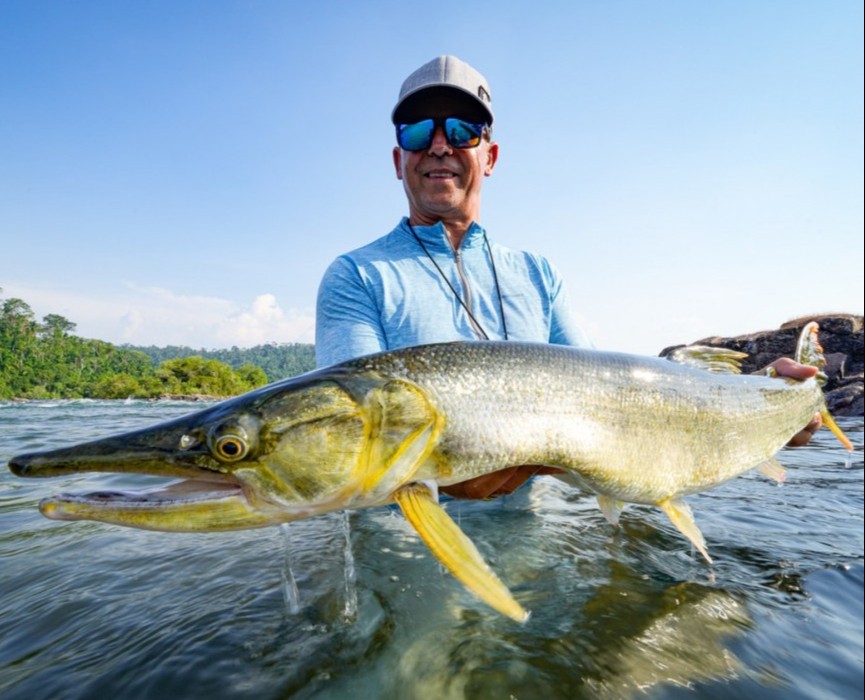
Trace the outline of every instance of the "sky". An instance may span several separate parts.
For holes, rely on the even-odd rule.
[[[0,298],[24,298],[38,317],[58,313],[77,324],[76,335],[121,343],[216,348],[314,340],[314,304],[320,277],[333,258],[389,232],[408,211],[391,159],[394,136],[389,117],[403,78],[436,55],[455,54],[481,71],[490,82],[500,156],[494,174],[484,182],[481,221],[494,241],[547,256],[564,277],[578,317],[598,348],[644,354],[714,335],[734,335],[770,329],[802,314],[863,312],[863,12],[861,1],[647,0],[359,2],[271,0],[129,1],[0,0]]]

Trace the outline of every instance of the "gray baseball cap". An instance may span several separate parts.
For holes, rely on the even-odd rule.
[[[392,112],[391,118],[394,124],[407,122],[421,113],[423,103],[430,99],[448,104],[452,101],[457,104],[478,110],[479,115],[483,115],[491,126],[493,119],[490,88],[484,76],[471,66],[452,55],[442,55],[423,65],[406,78],[401,87],[398,100]]]

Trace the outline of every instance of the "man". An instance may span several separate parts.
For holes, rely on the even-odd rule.
[[[541,256],[506,248],[489,241],[479,222],[483,178],[492,175],[500,148],[492,139],[493,116],[489,84],[479,72],[454,56],[441,56],[421,66],[404,81],[392,114],[398,140],[392,157],[397,178],[403,182],[410,213],[388,235],[336,259],[327,270],[320,285],[317,304],[316,359],[320,367],[374,352],[428,343],[467,339],[536,341],[586,347],[591,345],[571,314],[563,281],[553,266]],[[509,493],[544,468],[523,465],[442,489],[455,497],[484,498]],[[802,379],[816,370],[783,361],[776,366],[777,373]],[[820,424],[808,426],[812,433]]]

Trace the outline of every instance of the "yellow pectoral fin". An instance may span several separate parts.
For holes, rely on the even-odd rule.
[[[678,499],[668,499],[657,504],[665,513],[682,534],[691,541],[707,561],[711,564],[712,560],[707,551],[704,538],[701,532],[695,522],[690,508],[685,502]]]
[[[517,602],[507,588],[490,569],[475,546],[437,502],[429,488],[421,484],[412,484],[401,488],[394,493],[394,498],[406,517],[435,556],[458,580],[483,601],[499,612],[518,622],[525,622],[530,616]]]
[[[359,481],[362,492],[387,494],[400,484],[408,482],[423,463],[438,441],[444,421],[429,401],[423,390],[408,381],[392,379],[369,391],[364,398],[364,411],[367,418],[367,436],[363,458],[359,462]]]

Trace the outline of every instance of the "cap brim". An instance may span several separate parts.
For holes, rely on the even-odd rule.
[[[391,117],[393,124],[408,123],[433,116],[456,116],[489,124],[493,123],[493,115],[488,105],[471,92],[452,85],[427,85],[405,95],[393,109]]]

